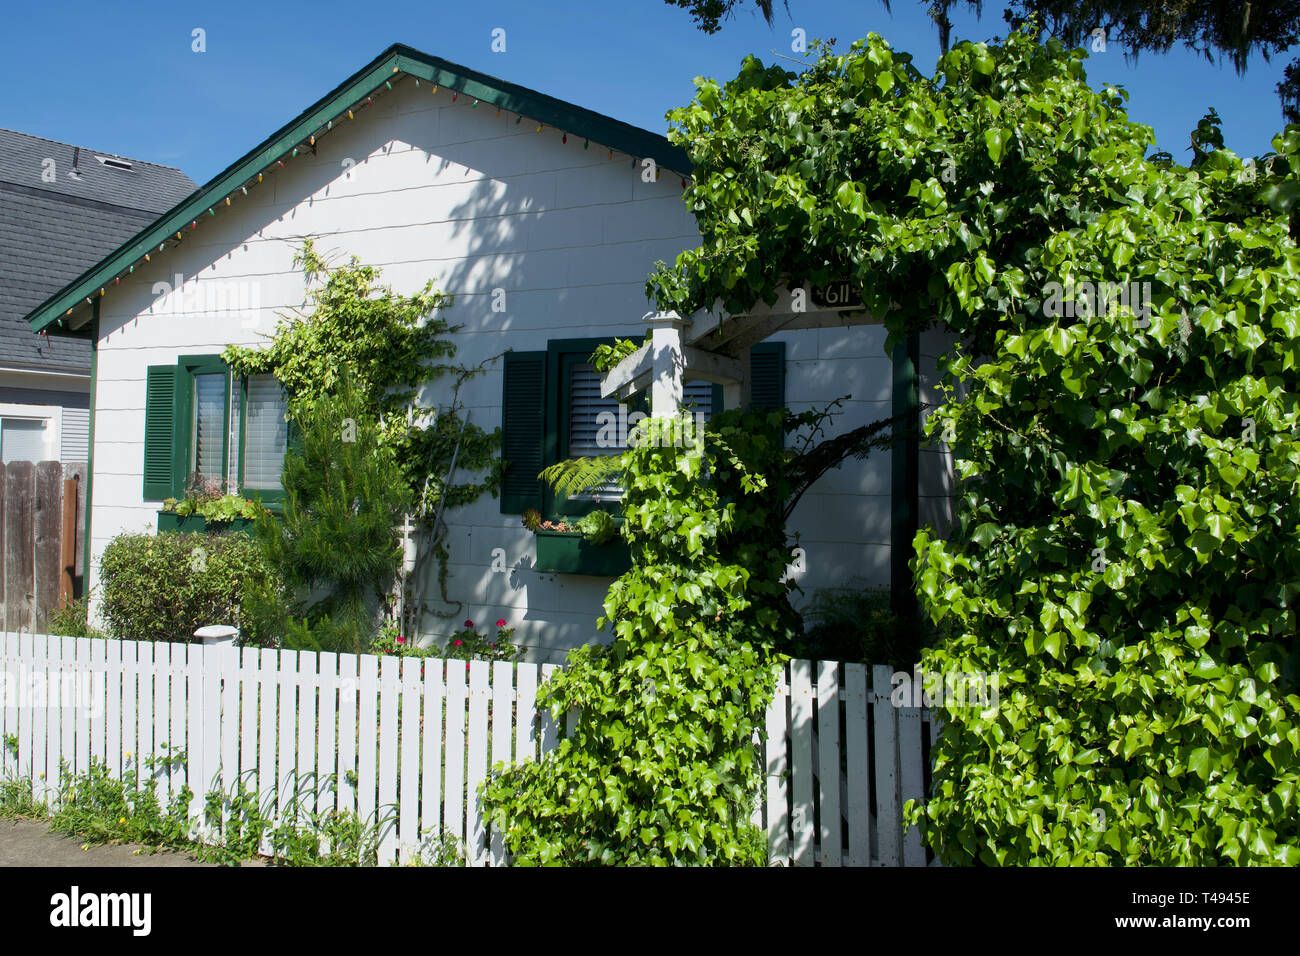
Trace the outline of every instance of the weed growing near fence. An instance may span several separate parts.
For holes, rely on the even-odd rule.
[[[34,798],[31,780],[0,780],[0,819],[43,819],[49,814],[44,804]]]
[[[76,598],[69,597],[50,613],[46,623],[46,633],[59,636],[103,638],[108,636],[88,622],[88,597]]]
[[[154,779],[185,759],[181,751],[173,751],[162,757],[146,759],[143,768],[128,766],[119,779],[102,763],[93,761],[87,773],[73,776],[64,770],[52,801],[53,809],[34,797],[31,779],[0,780],[0,818],[48,820],[53,831],[79,837],[92,844],[137,843],[155,850],[165,848],[182,851],[201,861],[229,865],[263,859],[275,866],[377,866],[381,840],[398,815],[396,805],[366,819],[347,811],[316,809],[322,792],[333,792],[333,778],[305,777],[294,781],[292,805],[277,812],[271,805],[274,795],[263,801],[242,780],[225,791],[216,788],[206,794],[202,814],[203,831],[189,814],[194,792],[187,786],[180,787],[165,803],[159,799]],[[460,843],[445,835],[425,842],[407,862],[415,866],[463,866],[467,858]]]

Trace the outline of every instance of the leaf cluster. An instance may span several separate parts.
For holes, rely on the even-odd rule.
[[[766,859],[762,836],[750,823],[761,773],[754,741],[774,690],[779,648],[792,639],[799,626],[783,577],[790,555],[781,520],[779,491],[764,478],[785,456],[781,441],[782,413],[732,413],[717,417],[706,434],[704,450],[637,442],[620,457],[626,492],[622,532],[632,551],[633,567],[610,587],[600,624],[612,630],[612,644],[575,650],[539,697],[559,722],[575,708],[579,715],[573,732],[540,761],[496,771],[484,787],[484,803],[517,864],[761,864]]]

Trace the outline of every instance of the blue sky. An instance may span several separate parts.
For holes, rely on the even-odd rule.
[[[711,37],[695,30],[686,12],[656,0],[567,0],[546,4],[518,0],[449,4],[400,0],[365,3],[136,2],[87,2],[8,4],[0,49],[5,95],[0,111],[0,126],[179,168],[201,184],[395,41],[657,131],[666,131],[665,112],[690,100],[695,75],[731,78],[747,52],[773,61],[772,49],[789,54],[791,29],[801,27],[809,37],[836,37],[841,46],[876,31],[929,74],[939,51],[935,32],[918,0],[894,0],[892,15],[875,0],[791,0],[770,28],[756,13],[744,12]],[[1185,162],[1188,133],[1210,105],[1224,117],[1226,145],[1245,156],[1265,153],[1282,122],[1274,87],[1288,58],[1252,61],[1244,77],[1180,49],[1163,56],[1145,55],[1133,64],[1113,44],[1087,64],[1093,86],[1109,81],[1128,89],[1130,118],[1154,126],[1160,145]],[[982,40],[1004,32],[998,0],[989,0],[983,20],[958,16],[956,38]],[[207,53],[191,52],[191,30],[206,30]],[[506,29],[506,53],[491,52],[491,30]]]

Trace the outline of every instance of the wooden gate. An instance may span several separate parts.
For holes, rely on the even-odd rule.
[[[49,461],[0,463],[0,623],[6,631],[45,631],[49,614],[58,607],[65,595],[80,594],[83,572],[82,535],[84,513],[86,464]]]

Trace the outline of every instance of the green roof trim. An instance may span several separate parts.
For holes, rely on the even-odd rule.
[[[555,98],[446,61],[401,44],[393,45],[279,130],[31,312],[26,319],[36,333],[62,324],[68,311],[83,308],[87,298],[97,301],[101,290],[150,252],[190,230],[190,224],[209,212],[267,168],[322,131],[332,121],[392,80],[394,73],[407,74],[488,104],[639,158],[652,157],[659,167],[685,175],[693,169],[688,154],[663,136]]]

